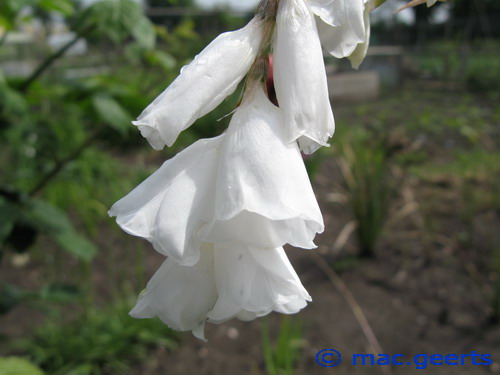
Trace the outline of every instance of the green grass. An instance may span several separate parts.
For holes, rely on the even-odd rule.
[[[373,138],[371,133],[363,131],[357,131],[344,138],[340,148],[340,164],[349,204],[353,215],[357,223],[356,232],[361,257],[372,257],[377,243],[382,233],[387,213],[392,188],[386,149],[382,141]]]
[[[72,374],[85,375],[99,375],[125,373],[130,366],[140,361],[146,361],[148,353],[151,349],[161,347],[171,350],[177,348],[177,339],[173,332],[157,319],[148,319],[140,320],[128,317],[129,304],[121,303],[107,309],[92,311],[86,315],[80,315],[75,319],[64,324],[58,319],[49,322],[38,330],[32,338],[21,341],[20,346],[31,360],[49,374],[54,375]]]

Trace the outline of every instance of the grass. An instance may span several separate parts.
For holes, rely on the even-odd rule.
[[[387,152],[382,142],[375,140],[366,132],[352,132],[348,138],[344,138],[341,148],[340,164],[349,204],[353,215],[357,223],[356,231],[361,257],[372,257],[377,243],[381,235],[387,214],[391,190],[391,183]]]
[[[29,358],[42,369],[52,375],[99,375],[125,373],[130,366],[140,361],[146,361],[148,352],[154,348],[163,348],[170,350],[177,348],[177,338],[171,330],[158,320],[154,319],[148,319],[140,320],[129,317],[127,313],[131,306],[125,303],[120,303],[104,310],[95,310],[66,323],[61,323],[60,319],[55,319],[39,329],[31,339],[22,341],[19,344]]]

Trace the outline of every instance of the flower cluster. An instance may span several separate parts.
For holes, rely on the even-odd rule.
[[[322,49],[337,57],[351,57],[354,66],[358,66],[366,51],[369,29],[367,0],[262,0],[254,19],[242,29],[220,35],[199,54],[161,95],[149,105],[134,123],[154,149],[161,149],[174,143],[180,132],[220,104],[246,76],[244,95],[225,133],[215,138],[200,140],[165,162],[161,168],[111,208],[110,213],[125,232],[149,240],[156,250],[167,258],[148,284],[131,313],[136,318],[158,317],[175,330],[191,330],[197,337],[204,338],[204,322],[220,323],[232,318],[250,320],[274,311],[288,314],[298,312],[311,300],[281,247],[287,243],[305,249],[315,248],[313,238],[325,228],[300,152],[311,153],[325,144],[334,131],[334,121],[329,99]],[[273,77],[278,107],[269,100],[264,83],[268,74],[268,56],[271,52],[273,56]]]

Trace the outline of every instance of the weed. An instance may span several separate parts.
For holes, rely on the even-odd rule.
[[[280,326],[278,336],[274,346],[271,342],[269,327],[269,318],[264,319],[264,324],[262,333],[263,345],[263,354],[265,362],[266,372],[269,375],[293,375],[301,351],[302,343],[302,332],[301,325],[290,317],[286,315],[280,317]]]
[[[386,151],[382,142],[372,139],[367,132],[358,132],[342,143],[340,164],[343,175],[349,203],[357,225],[356,231],[360,248],[360,254],[364,257],[371,257],[382,231],[387,212],[391,188]]]

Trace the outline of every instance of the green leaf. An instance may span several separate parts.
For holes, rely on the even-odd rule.
[[[52,236],[61,247],[67,252],[84,261],[91,261],[97,252],[95,245],[76,231],[66,214],[58,208],[40,200],[31,200],[30,221],[40,229],[45,231],[48,235]]]
[[[66,232],[57,233],[54,237],[59,245],[66,251],[80,259],[85,261],[90,262],[97,253],[97,249],[94,244],[81,235],[75,231],[64,231]]]
[[[21,10],[25,7],[35,5],[36,0],[2,0],[0,3],[0,26],[4,28],[7,31],[14,29]]]
[[[40,0],[38,4],[39,7],[46,11],[51,11],[60,13],[65,16],[69,16],[73,14],[75,9],[71,0]]]
[[[27,360],[23,358],[19,357],[8,357],[4,358],[0,358],[0,375],[44,375],[44,372],[39,368]]]
[[[158,65],[164,69],[169,71],[175,68],[176,64],[177,63],[175,58],[170,54],[166,52],[157,50],[154,50],[147,54],[146,58],[149,63],[153,65]]]
[[[8,30],[12,28],[12,22],[11,17],[9,17],[5,15],[0,13],[0,27],[6,30]],[[0,11],[1,13],[1,9],[0,7]]]
[[[156,36],[154,28],[151,22],[147,18],[143,17],[139,17],[138,19],[133,22],[130,26],[130,32],[136,41],[142,46],[147,49],[153,49],[155,45]]]
[[[96,112],[102,121],[116,130],[122,134],[126,132],[130,126],[131,116],[116,100],[111,97],[103,95],[97,95],[92,98],[92,104]]]
[[[36,199],[32,199],[29,203],[29,210],[28,215],[30,222],[37,226],[39,229],[51,232],[65,232],[73,230],[72,224],[66,214],[58,208],[44,201]]]

